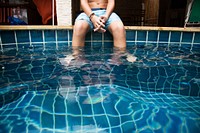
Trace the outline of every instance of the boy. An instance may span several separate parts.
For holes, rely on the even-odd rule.
[[[85,42],[85,37],[88,31],[93,30],[95,31],[93,32],[106,32],[106,30],[110,30],[109,31],[113,36],[114,42],[114,46],[118,48],[125,48],[126,46],[126,34],[123,23],[122,22],[118,15],[113,12],[115,4],[115,0],[80,0],[81,4],[81,7],[83,11],[76,19],[74,27],[72,43],[72,46],[84,46]]]

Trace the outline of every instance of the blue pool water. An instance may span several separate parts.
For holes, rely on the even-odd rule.
[[[150,44],[136,45],[123,50],[114,49],[111,47],[88,47],[76,49],[69,47],[64,47],[58,51],[50,48],[46,49],[39,47],[22,47],[17,50],[11,48],[5,49],[0,55],[0,132],[5,133],[17,133],[22,132],[33,133],[37,132],[46,133],[52,132],[57,133],[78,133],[82,132],[87,133],[111,133],[154,132],[159,133],[163,132],[174,133],[195,133],[200,131],[200,46],[193,49],[187,45],[183,46],[158,46]],[[136,61],[130,60],[129,57],[135,57]]]

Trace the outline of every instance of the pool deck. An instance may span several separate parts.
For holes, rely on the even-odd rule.
[[[73,28],[73,26],[58,26],[44,25],[46,26],[42,25],[38,25],[24,26],[15,26],[5,25],[1,25],[0,28],[0,30],[56,30],[67,29],[72,30]],[[125,26],[125,29],[128,30],[145,30],[162,31],[177,31],[194,32],[200,32],[200,27],[185,27],[187,28],[179,27],[158,27],[142,26]]]

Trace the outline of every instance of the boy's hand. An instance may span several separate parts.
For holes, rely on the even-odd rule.
[[[97,32],[102,32],[100,33],[107,31],[104,29],[105,25],[104,22],[101,18],[94,15],[91,17],[91,20],[94,26],[94,32],[99,31]]]
[[[101,32],[105,32],[107,31],[103,28],[105,28],[105,24],[108,18],[104,15],[99,17],[101,23],[102,22],[103,23],[103,27],[101,26],[98,27],[94,29],[94,33],[95,32],[97,31],[103,33]]]

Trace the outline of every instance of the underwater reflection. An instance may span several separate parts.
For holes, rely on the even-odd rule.
[[[64,58],[59,59],[62,65],[70,74],[67,75],[67,76],[71,75],[68,78],[72,84],[77,84],[74,86],[80,86],[100,84],[112,84],[115,79],[115,75],[120,73],[117,73],[113,72],[113,69],[118,66],[123,65],[124,62],[134,63],[137,59],[138,58],[133,55],[129,53],[128,53],[126,49],[120,49],[116,48],[110,49],[103,48],[99,49],[95,49],[82,47],[73,47],[72,49],[72,53],[67,55],[66,54]],[[66,77],[66,75],[62,77],[62,78]]]

